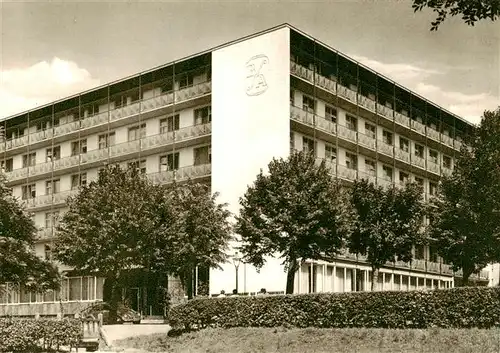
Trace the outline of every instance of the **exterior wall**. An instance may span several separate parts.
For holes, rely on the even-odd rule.
[[[289,88],[290,84],[289,43],[290,32],[288,28],[284,28],[222,48],[212,53],[212,107],[213,111],[212,146],[213,157],[211,186],[213,192],[220,192],[219,202],[228,202],[230,211],[236,214],[239,208],[238,198],[244,194],[248,184],[252,183],[262,167],[264,170],[273,157],[287,157],[289,153]],[[285,287],[285,275],[279,260],[270,258],[258,274],[251,265],[241,265],[239,273],[239,291],[257,291],[264,287],[269,291],[275,290],[282,291]],[[230,293],[235,287],[235,268],[232,263],[222,264],[222,270],[210,270],[210,293],[217,293],[223,290]]]

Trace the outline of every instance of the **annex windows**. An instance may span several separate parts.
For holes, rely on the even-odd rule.
[[[195,125],[206,124],[210,122],[212,117],[211,114],[211,106],[206,106],[208,107],[199,108],[194,110],[194,113]]]
[[[140,139],[146,136],[146,125],[144,122],[143,124],[129,128],[128,131],[128,141],[132,141]]]
[[[98,136],[98,143],[99,149],[104,149],[109,147],[115,144],[115,132],[111,132],[109,133],[103,134]]]
[[[160,171],[170,171],[179,169],[179,154],[180,153],[176,152],[174,153],[170,153],[166,155],[160,156]]]
[[[160,133],[162,134],[167,132],[171,132],[175,130],[179,130],[179,114],[169,116],[160,120]]]

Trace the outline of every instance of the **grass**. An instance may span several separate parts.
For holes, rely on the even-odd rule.
[[[270,328],[234,328],[232,329],[207,329],[182,335],[178,337],[168,337],[164,334],[158,334],[136,337],[118,341],[116,345],[131,351],[148,352],[193,353],[269,353],[273,352],[286,353],[436,353],[500,353],[500,330],[496,329],[487,330],[471,329],[438,329],[418,330],[414,329],[402,330],[378,329],[318,329],[314,328],[300,329]]]

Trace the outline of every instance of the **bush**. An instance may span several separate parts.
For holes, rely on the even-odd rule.
[[[60,320],[50,319],[24,319],[8,318],[6,319],[0,319],[0,352],[32,352],[59,349],[60,346],[75,346],[83,335],[81,321],[76,319],[64,319]]]
[[[391,292],[324,293],[316,294],[220,298],[208,299],[195,299],[171,309],[169,315],[170,324],[175,331],[189,330],[193,328],[214,327],[300,327],[342,328],[355,327],[378,328],[429,328],[433,327],[450,328],[490,328],[498,325],[500,321],[500,288],[476,287],[467,287],[442,290],[426,291]]]

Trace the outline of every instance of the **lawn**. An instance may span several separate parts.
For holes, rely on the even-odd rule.
[[[437,329],[419,330],[413,329],[401,330],[379,329],[322,329],[310,328],[302,329],[270,328],[234,328],[232,329],[207,329],[196,332],[188,333],[178,337],[168,337],[164,334],[158,334],[136,337],[116,342],[116,345],[131,351],[150,352],[191,353],[269,353],[273,352],[286,353],[306,353],[310,352],[325,353],[452,353],[500,353],[500,329],[487,330],[471,329]]]

